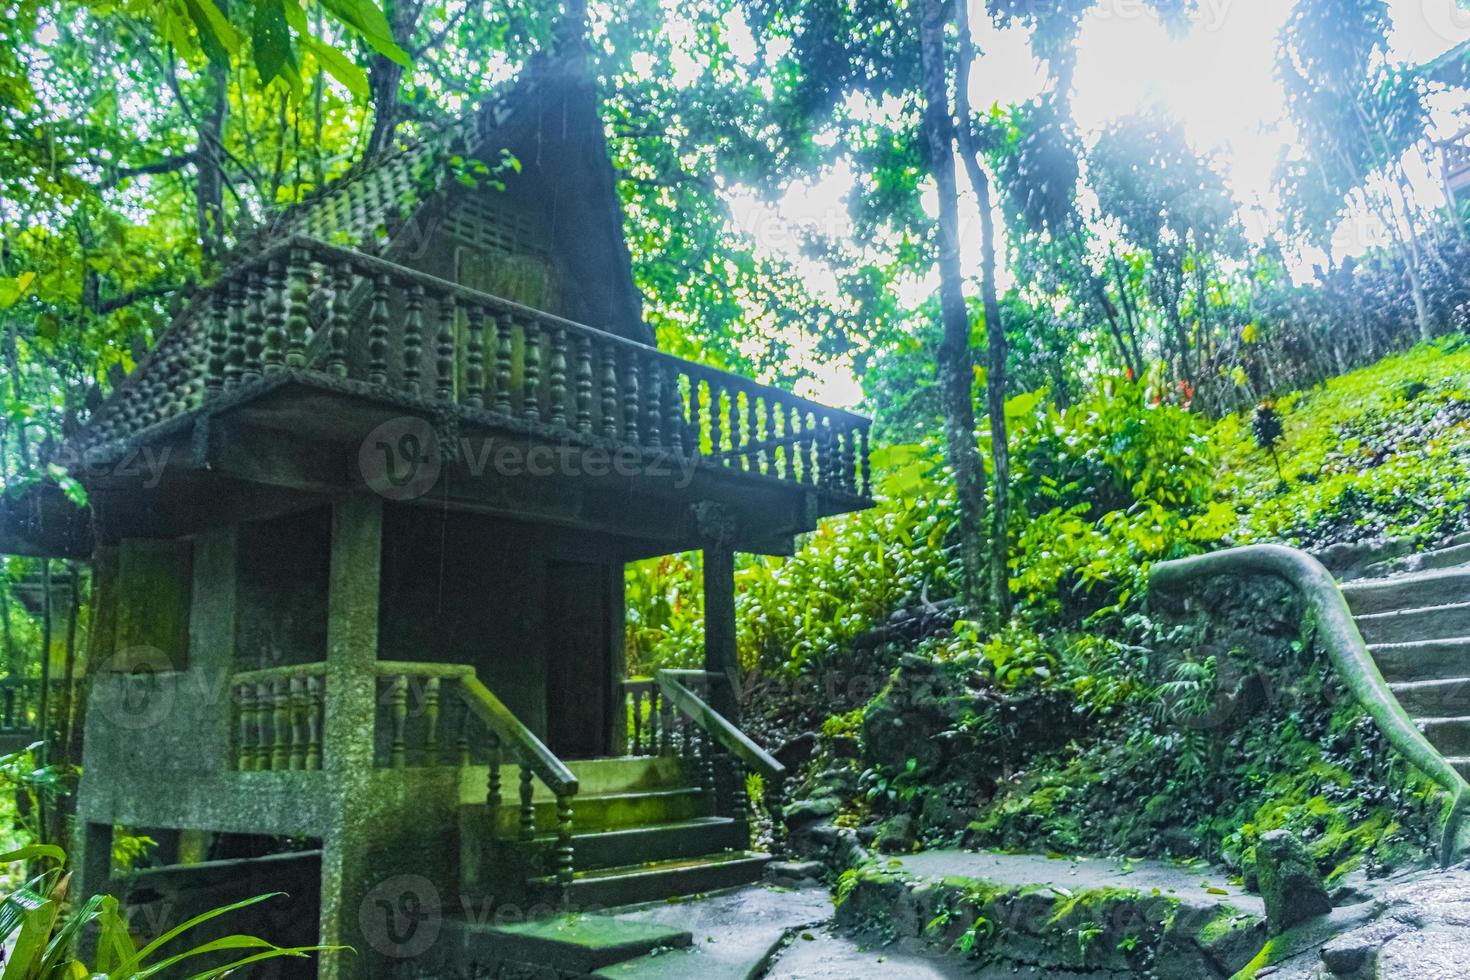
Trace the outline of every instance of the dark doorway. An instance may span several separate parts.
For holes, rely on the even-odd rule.
[[[609,756],[609,714],[612,697],[612,623],[608,565],[554,562],[547,569],[547,731],[549,747],[560,757],[570,759]]]

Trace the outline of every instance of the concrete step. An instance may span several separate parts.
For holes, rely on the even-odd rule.
[[[1470,756],[1462,756],[1458,757],[1450,757],[1446,760],[1465,778],[1470,781]]]
[[[1470,676],[1470,637],[1457,637],[1451,639],[1372,645],[1370,650],[1384,677],[1391,681],[1436,680]]]
[[[1470,678],[1456,678],[1443,680],[1404,682],[1390,684],[1390,688],[1409,715],[1415,718],[1431,718],[1462,717],[1470,714]]]
[[[1449,545],[1436,549],[1389,560],[1371,565],[1366,570],[1366,575],[1370,577],[1397,573],[1449,568],[1470,563],[1470,541],[1464,540],[1466,536],[1462,535],[1455,538]]]
[[[1428,717],[1416,719],[1416,723],[1429,741],[1444,756],[1470,756],[1470,716],[1466,717]]]
[[[643,827],[712,816],[713,802],[702,788],[684,786],[668,789],[602,794],[577,794],[573,799],[573,824],[578,833]],[[495,832],[497,836],[512,838],[517,835],[520,819],[520,807],[514,796],[514,787],[503,788],[504,799],[495,816]],[[533,800],[537,833],[551,833],[556,825],[555,802],[551,800]],[[473,808],[461,807],[462,812]]]
[[[687,784],[689,780],[685,761],[675,757],[634,757],[630,756],[571,761],[566,763],[579,780],[579,795],[603,795],[672,788]],[[471,805],[483,801],[488,777],[488,766],[473,765],[460,768],[460,792],[462,805]],[[507,763],[501,766],[501,781],[508,795],[518,792],[519,766]],[[552,799],[551,793],[539,779],[532,783],[534,800],[540,801]]]
[[[607,908],[731,888],[759,881],[770,856],[746,851],[593,870],[577,873],[570,888],[569,900],[573,908],[584,909]],[[557,886],[553,877],[534,879],[533,884],[545,889],[553,889]]]
[[[657,923],[613,921],[598,917],[558,916],[523,922],[494,923],[445,918],[440,937],[422,965],[442,969],[447,976],[491,975],[481,972],[485,964],[497,964],[496,976],[587,976],[597,969],[647,955],[653,951],[690,947],[693,936],[687,929]]]
[[[1382,579],[1364,580],[1343,584],[1342,591],[1354,615],[1363,615],[1454,604],[1470,601],[1470,569],[1456,568],[1420,572]]]
[[[749,846],[749,833],[746,824],[727,817],[703,817],[676,822],[592,833],[576,833],[573,839],[575,867],[582,870],[592,870],[651,862],[685,859],[743,850]],[[550,868],[554,859],[555,836],[547,835],[536,839],[534,845],[539,852],[540,867]]]
[[[1356,622],[1366,642],[1371,645],[1448,639],[1470,635],[1470,602],[1356,616]]]

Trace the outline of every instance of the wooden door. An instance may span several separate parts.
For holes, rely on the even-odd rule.
[[[614,638],[609,566],[598,564],[553,562],[549,567],[547,579],[547,732],[549,748],[563,759],[603,757],[611,754],[609,718],[614,694],[613,660]]]

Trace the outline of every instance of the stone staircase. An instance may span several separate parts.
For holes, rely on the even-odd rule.
[[[593,909],[666,899],[758,882],[770,856],[749,851],[749,825],[743,818],[717,815],[716,786],[695,760],[666,756],[595,759],[567,763],[581,786],[573,801],[575,875],[566,900],[572,909]],[[554,833],[538,833],[529,841],[519,838],[519,802],[505,801],[492,814],[483,803],[461,807],[461,883],[467,895],[492,890],[501,904],[507,899],[532,906],[559,902],[559,889],[553,874],[556,840]],[[556,827],[555,800],[538,794],[533,797],[537,830]],[[518,896],[506,890],[506,881],[524,880],[525,891]]]
[[[1361,632],[1386,680],[1402,705],[1431,742],[1461,774],[1470,779],[1470,541],[1456,540],[1442,548],[1368,566],[1363,578],[1344,583],[1342,589]]]

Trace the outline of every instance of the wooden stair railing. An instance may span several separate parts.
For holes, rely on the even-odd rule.
[[[385,751],[378,754],[378,765],[387,768],[445,765],[465,766],[482,757],[488,764],[486,801],[493,829],[503,802],[501,767],[507,761],[519,767],[519,840],[531,841],[537,832],[533,784],[538,778],[554,796],[556,817],[555,877],[559,885],[570,885],[574,871],[572,800],[579,790],[577,776],[478,679],[472,667],[460,664],[380,661],[375,664],[379,711],[375,735]],[[234,764],[239,771],[319,770],[323,763],[322,735],[326,692],[326,664],[321,662],[240,672],[230,678],[236,737]],[[443,728],[456,727],[454,739],[445,739]]]
[[[629,748],[630,754],[680,756],[697,765],[710,792],[716,789],[718,767],[724,766],[728,798],[725,802],[727,815],[748,822],[750,805],[746,787],[747,771],[763,777],[763,804],[770,818],[772,852],[779,855],[784,850],[784,825],[782,808],[787,772],[784,766],[747,736],[735,724],[712,708],[696,689],[707,691],[711,682],[720,682],[702,670],[659,670],[654,678],[633,678],[623,684],[625,709],[629,711]]]
[[[379,697],[388,704],[390,732],[388,766],[405,767],[413,759],[428,765],[443,763],[445,744],[439,733],[446,686],[462,710],[452,752],[454,764],[467,765],[482,752],[488,766],[486,801],[492,829],[503,804],[501,765],[508,760],[519,767],[519,813],[517,837],[528,842],[537,834],[533,783],[539,778],[554,798],[556,818],[555,877],[560,886],[570,885],[574,872],[572,800],[580,789],[576,775],[478,679],[472,667],[456,664],[379,661],[377,668],[384,690]],[[410,701],[418,722],[414,747],[409,745]],[[419,685],[411,699],[410,688]]]

